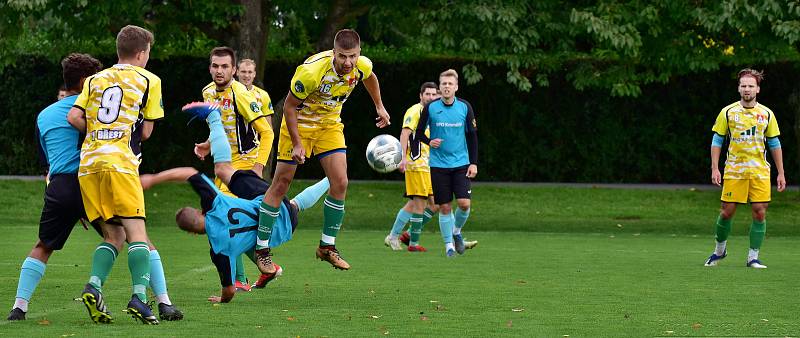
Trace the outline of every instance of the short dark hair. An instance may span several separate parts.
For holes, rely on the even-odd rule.
[[[102,69],[102,64],[98,60],[87,54],[73,53],[67,56],[61,61],[63,78],[64,80],[64,89],[80,91],[81,80],[86,78],[96,73]]]
[[[360,46],[360,38],[359,34],[355,31],[351,29],[342,29],[336,33],[334,40],[334,46],[343,49],[352,49]]]
[[[234,50],[231,48],[226,46],[222,46],[220,47],[216,47],[211,50],[209,57],[209,62],[211,62],[211,58],[215,56],[220,57],[226,56],[230,56],[231,58],[232,64],[233,66],[237,66],[236,54]]]
[[[740,80],[745,76],[749,76],[754,77],[756,81],[758,86],[760,86],[760,82],[764,79],[764,75],[763,71],[758,71],[750,68],[741,69],[738,73],[737,79]]]
[[[439,90],[438,89],[437,85],[433,82],[426,82],[422,84],[420,88],[420,94],[422,94],[424,93],[426,89],[430,88]]]
[[[133,57],[139,52],[147,50],[148,45],[152,45],[154,38],[153,33],[143,28],[132,25],[124,26],[117,35],[116,42],[117,54],[120,59]]]

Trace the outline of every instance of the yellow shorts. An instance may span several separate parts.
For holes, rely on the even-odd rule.
[[[115,172],[99,172],[79,177],[80,189],[87,217],[91,221],[101,220],[106,221],[116,218],[136,218],[145,219],[145,205],[143,191],[138,175],[134,175]]]
[[[252,170],[256,161],[250,160],[238,159],[240,160],[232,160],[231,165],[235,171],[238,170]],[[236,197],[223,182],[219,178],[215,177],[214,182],[215,186],[220,189],[221,192],[229,196]]]
[[[343,132],[344,126],[341,122],[333,125],[322,127],[315,129],[309,129],[299,128],[302,144],[306,152],[306,157],[317,156],[323,155],[332,151],[347,149]],[[285,124],[281,128],[281,132],[279,137],[277,159],[281,161],[292,161],[292,152],[293,146],[288,131]]]
[[[769,179],[725,179],[723,185],[723,189],[721,199],[724,202],[741,203],[743,204],[749,202],[753,203],[770,202],[771,198],[771,188]]]
[[[426,198],[433,195],[431,180],[431,176],[429,172],[409,171],[405,172],[406,197],[424,197]]]

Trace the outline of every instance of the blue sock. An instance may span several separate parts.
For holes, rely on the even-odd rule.
[[[17,289],[16,298],[21,298],[30,301],[31,298],[34,292],[45,272],[46,264],[32,257],[27,257],[24,261],[22,265]]]
[[[210,131],[209,140],[211,147],[211,153],[215,163],[226,162],[231,162],[232,157],[229,143],[226,136],[219,112],[215,111],[208,116],[206,120],[208,123]]]
[[[396,236],[399,236],[405,225],[409,221],[413,214],[408,212],[401,208],[398,213],[395,221],[392,228],[391,233]]]
[[[443,241],[445,244],[453,242],[453,230],[455,221],[452,213],[445,215],[439,212],[439,221],[440,231]]]
[[[150,279],[149,284],[153,292],[156,296],[167,294],[167,287],[163,267],[160,256],[157,250],[151,250],[149,258],[150,262]]]
[[[327,177],[322,180],[307,188],[293,198],[298,207],[300,211],[306,210],[312,207],[322,196],[328,192],[330,184]]]
[[[463,227],[467,220],[470,214],[470,209],[466,209],[468,210],[464,211],[460,208],[456,208],[455,212],[454,213],[455,221],[454,225],[456,229],[454,231],[455,234],[460,234],[461,228]]]

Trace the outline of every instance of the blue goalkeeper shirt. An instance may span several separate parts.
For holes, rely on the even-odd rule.
[[[76,100],[78,95],[72,95],[52,104],[40,112],[37,118],[36,125],[37,140],[40,146],[40,150],[44,156],[49,168],[50,175],[61,174],[76,174],[78,170],[80,159],[80,148],[82,142],[79,131],[69,124],[67,118],[68,113]]]
[[[438,148],[430,147],[429,165],[433,168],[457,168],[472,164],[477,164],[477,144],[475,116],[471,106],[466,100],[455,98],[453,104],[447,106],[441,98],[426,105],[421,113],[419,123],[414,138],[427,143],[433,139],[443,139],[441,144]],[[430,136],[424,136],[425,125],[429,126]]]

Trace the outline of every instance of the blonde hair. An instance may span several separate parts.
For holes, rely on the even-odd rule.
[[[448,69],[440,74],[439,78],[446,77],[453,77],[457,80],[455,81],[458,82],[458,72],[453,69]]]
[[[237,66],[240,67],[241,67],[242,64],[249,64],[253,66],[254,67],[256,67],[256,64],[254,60],[247,58],[240,60]]]

